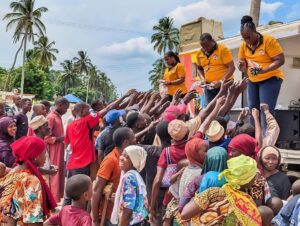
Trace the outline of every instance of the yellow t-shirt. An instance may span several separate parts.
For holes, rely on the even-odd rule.
[[[185,70],[183,64],[179,63],[177,63],[177,65],[170,69],[168,67],[165,71],[164,76],[164,80],[168,81],[166,82],[171,82],[181,78],[185,77]],[[182,83],[178,85],[170,85],[166,86],[168,90],[167,89],[167,94],[172,95],[174,95],[177,89],[181,89],[183,95],[187,93],[187,89],[184,81],[183,83]]]
[[[245,42],[242,43],[239,50],[239,55],[237,56],[241,59],[246,59],[248,63],[248,72],[249,80],[252,82],[258,82],[263,81],[275,76],[284,79],[284,76],[282,72],[279,68],[275,70],[263,74],[253,75],[251,74],[249,64],[251,61],[258,64],[264,69],[268,67],[272,62],[271,58],[277,56],[282,53],[283,53],[283,51],[280,45],[276,39],[271,36],[267,35],[262,35],[262,43],[256,48],[254,52],[249,48]]]
[[[213,82],[222,80],[227,71],[226,63],[227,64],[234,60],[233,59],[231,52],[228,48],[221,44],[217,44],[217,47],[215,51],[208,57],[206,56],[202,50],[201,50],[197,53],[196,60],[197,65],[202,67],[203,68],[206,82],[210,83]],[[229,79],[230,80],[234,79],[232,75]]]

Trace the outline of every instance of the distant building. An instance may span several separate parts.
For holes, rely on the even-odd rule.
[[[285,79],[282,85],[281,91],[276,105],[286,109],[289,105],[291,101],[300,99],[300,19],[286,24],[278,23],[258,27],[258,31],[263,34],[268,34],[278,39],[284,51],[285,57],[285,63],[281,68],[285,75]],[[180,38],[180,40],[186,40],[179,45],[181,50],[180,55],[181,60],[186,67],[187,77],[186,82],[188,87],[190,87],[192,83],[192,60],[196,53],[196,52],[200,50],[199,38],[201,34],[206,32],[211,33],[216,40],[231,49],[236,67],[236,70],[234,74],[235,80],[241,80],[241,72],[237,69],[238,53],[239,47],[242,42],[242,37],[239,35],[221,40],[223,34],[220,30],[220,22],[216,22],[212,20],[207,20],[201,17],[199,20],[182,26],[180,33],[180,36],[185,36]],[[195,32],[195,26],[199,26],[197,35],[198,39],[190,38],[190,43],[188,40],[189,35],[185,32],[189,30],[189,26],[193,26],[192,28]],[[235,105],[235,107],[242,107],[242,99],[240,96]]]

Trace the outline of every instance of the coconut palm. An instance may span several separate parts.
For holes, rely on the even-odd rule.
[[[21,82],[21,95],[23,95],[24,86],[24,82],[25,68],[24,66],[26,58],[26,53],[27,41],[32,42],[34,41],[34,36],[36,31],[40,36],[44,36],[46,31],[46,27],[40,19],[43,13],[49,10],[45,7],[40,7],[35,10],[35,0],[18,0],[20,1],[15,1],[10,4],[10,8],[12,9],[12,12],[8,13],[4,16],[3,20],[9,20],[7,26],[7,30],[15,26],[15,31],[13,37],[13,42],[16,43],[21,39],[21,43],[20,47],[16,53],[12,68],[14,67],[18,53],[21,49],[21,46],[23,46],[23,62]]]
[[[153,68],[150,72],[149,70],[149,76],[150,74],[149,80],[151,84],[155,91],[159,89],[159,79],[162,79],[163,75],[163,71],[164,71],[166,67],[164,63],[163,59],[158,59],[152,64]]]
[[[55,42],[53,41],[49,43],[49,41],[47,37],[45,36],[41,36],[38,41],[34,42],[35,47],[34,48],[34,57],[37,62],[41,67],[43,69],[47,69],[52,66],[52,62],[56,60],[56,56],[54,55],[57,54],[59,52],[58,49],[52,47],[55,45]]]
[[[168,50],[172,50],[177,51],[179,43],[179,30],[173,26],[174,22],[172,18],[168,17],[165,17],[160,19],[158,25],[153,26],[153,31],[155,32],[151,37],[151,41],[154,45],[154,50],[155,50],[160,54],[164,53]]]
[[[80,80],[78,75],[76,72],[73,62],[69,60],[65,60],[64,62],[59,65],[61,65],[63,69],[61,77],[60,77],[58,82],[59,84],[60,85],[64,87],[64,91],[65,95],[66,95],[69,88],[74,87],[80,84]]]
[[[90,78],[89,77],[89,70],[92,66],[92,64],[90,58],[88,57],[86,52],[82,51],[78,51],[78,57],[74,57],[74,62],[77,69],[81,75],[85,74],[87,78],[87,85],[86,98],[86,102],[88,101],[89,87]]]

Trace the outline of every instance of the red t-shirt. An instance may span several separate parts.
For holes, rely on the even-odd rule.
[[[177,164],[180,160],[185,159],[187,158],[185,152],[185,146],[188,141],[187,139],[186,141],[182,141],[182,142],[177,144],[173,144],[169,147],[171,160],[171,164]],[[159,158],[157,166],[166,169],[168,165],[167,160],[166,153],[166,149],[168,148],[164,148]],[[200,132],[198,132],[192,137],[195,138],[202,138],[203,136],[204,135]]]
[[[99,113],[92,115],[92,114],[74,121],[68,125],[66,132],[65,141],[66,144],[70,144],[72,152],[69,161],[67,165],[67,170],[82,168],[88,165],[96,160],[95,150],[93,141],[90,136],[90,129],[94,128],[99,122],[100,117]]]
[[[83,209],[79,207],[68,205],[69,206],[64,206],[62,210],[58,213],[53,215],[49,218],[50,223],[55,225],[64,226],[70,226],[68,225],[77,226],[91,226],[92,224],[92,220],[90,215]]]

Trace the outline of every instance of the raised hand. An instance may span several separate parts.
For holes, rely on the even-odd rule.
[[[194,99],[197,93],[197,91],[195,90],[191,90],[184,96],[183,100],[185,104],[187,104],[193,99]]]
[[[252,110],[252,115],[254,119],[259,119],[259,114],[260,114],[258,109],[254,108]]]

